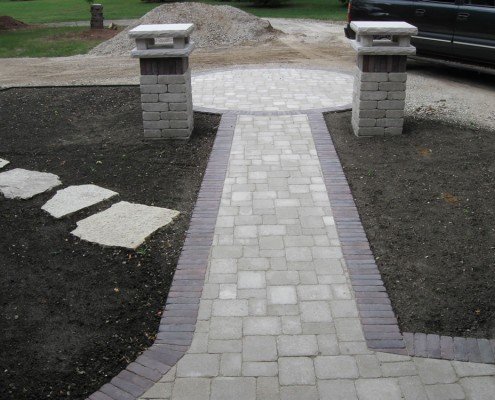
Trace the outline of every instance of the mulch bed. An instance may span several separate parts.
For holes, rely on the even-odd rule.
[[[356,138],[352,133],[350,112],[327,114],[325,118],[346,174],[376,260],[403,331],[474,337],[495,338],[495,132],[424,119],[407,119],[403,136],[382,138]]]
[[[153,343],[168,290],[184,239],[219,121],[219,116],[195,114],[195,130],[189,142],[159,141],[143,142],[140,137],[142,126],[139,87],[90,87],[73,88],[12,89],[0,92],[0,156],[12,162],[7,168],[23,168],[59,174],[64,186],[93,183],[118,192],[120,197],[58,221],[42,211],[41,207],[54,193],[44,194],[25,201],[0,198],[0,300],[0,399],[83,399],[117,374],[144,349]],[[82,241],[70,234],[79,220],[120,200],[170,208],[182,212],[178,220],[157,232],[136,251],[103,247]]]

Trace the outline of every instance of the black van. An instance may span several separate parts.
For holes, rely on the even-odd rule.
[[[488,64],[495,66],[495,0],[350,0],[348,14],[348,21],[368,20],[373,21],[382,20],[405,21],[418,27],[419,33],[413,37],[412,42],[416,47],[418,55],[438,57]],[[353,37],[353,33],[347,24],[345,31],[347,37]]]

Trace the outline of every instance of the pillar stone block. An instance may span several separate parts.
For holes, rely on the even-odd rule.
[[[350,24],[351,29],[356,33],[356,39],[351,41],[351,45],[357,54],[357,63],[355,75],[353,94],[352,125],[354,133],[359,136],[397,135],[402,134],[404,111],[405,104],[407,75],[406,70],[407,56],[415,53],[415,49],[410,43],[410,37],[418,32],[417,28],[405,22],[381,21],[355,21]]]
[[[189,63],[189,56],[194,48],[194,43],[190,41],[190,35],[194,29],[194,24],[153,24],[151,25],[141,25],[129,31],[129,37],[136,39],[136,46],[131,53],[132,57],[139,58],[141,75],[140,82],[141,100],[143,116],[144,139],[189,139],[193,129],[193,112],[191,78]]]

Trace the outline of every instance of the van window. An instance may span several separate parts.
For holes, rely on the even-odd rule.
[[[467,3],[474,6],[482,6],[491,7],[495,7],[495,0],[469,0],[465,2]]]

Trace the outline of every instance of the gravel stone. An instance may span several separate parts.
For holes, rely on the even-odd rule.
[[[245,43],[264,43],[281,34],[272,28],[269,22],[238,9],[230,6],[214,6],[198,3],[173,3],[162,5],[153,9],[136,22],[111,39],[104,42],[97,46],[88,53],[92,55],[130,55],[131,50],[135,47],[135,40],[128,38],[128,31],[141,24],[166,24],[183,22],[194,23],[195,29],[191,36],[192,40],[198,48],[208,47],[208,48],[236,46]]]

